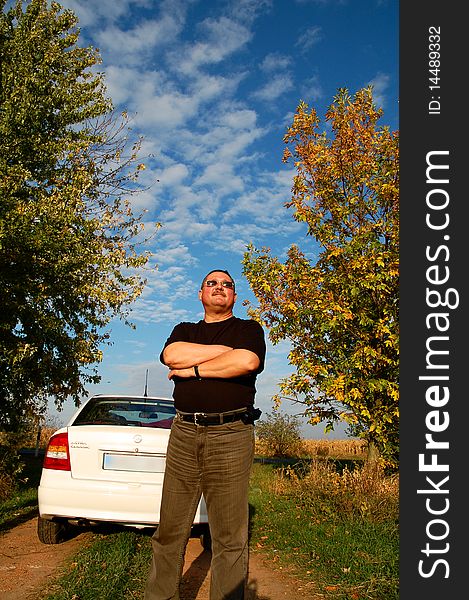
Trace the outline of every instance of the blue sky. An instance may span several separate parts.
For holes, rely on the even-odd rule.
[[[173,384],[166,379],[167,370],[157,358],[174,324],[182,320],[198,320],[203,316],[197,294],[202,277],[212,268],[229,269],[237,284],[236,316],[246,317],[243,299],[255,300],[242,273],[241,261],[247,244],[271,247],[274,255],[283,257],[290,244],[297,243],[314,258],[317,252],[313,240],[305,238],[305,227],[294,222],[290,211],[283,205],[291,199],[292,164],[282,164],[283,136],[301,99],[322,116],[341,86],[352,92],[373,83],[375,102],[385,110],[382,124],[398,129],[398,0],[162,0],[62,0],[61,5],[71,9],[78,15],[81,32],[79,44],[99,47],[107,90],[117,109],[126,110],[132,118],[133,133],[144,137],[141,158],[146,165],[141,182],[149,189],[131,199],[136,209],[145,209],[148,223],[159,221],[163,226],[150,246],[153,253],[147,272],[148,284],[131,312],[135,331],[116,321],[110,325],[113,346],[103,348],[105,358],[99,368],[102,384],[88,388],[90,393],[143,393],[147,368],[149,394],[171,396]],[[266,413],[272,410],[271,398],[280,379],[290,373],[287,343],[268,347],[265,371],[258,378],[256,404]],[[302,428],[305,437],[324,437],[322,425]],[[67,420],[74,410],[73,404],[65,404],[59,420]],[[281,409],[293,415],[302,408],[285,403]],[[334,437],[345,437],[340,427]]]

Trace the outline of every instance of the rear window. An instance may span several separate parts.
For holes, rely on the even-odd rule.
[[[108,397],[106,398],[91,398],[77,416],[72,425],[103,425],[140,426],[169,429],[176,412],[172,401],[163,399],[147,398],[143,400],[141,398],[135,399],[130,398]]]

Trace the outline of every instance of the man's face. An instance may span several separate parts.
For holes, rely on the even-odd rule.
[[[205,308],[210,308],[220,310],[231,310],[236,300],[236,294],[234,288],[234,284],[231,278],[226,273],[215,271],[208,275],[204,281],[202,288],[199,292],[199,298],[202,302]]]

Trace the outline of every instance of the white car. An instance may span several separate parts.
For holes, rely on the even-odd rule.
[[[95,395],[85,402],[65,426],[54,433],[48,442],[38,492],[38,537],[44,544],[56,544],[64,540],[70,525],[91,525],[106,522],[141,528],[156,527],[159,521],[159,512],[169,432],[176,411],[172,399],[146,396]],[[205,503],[202,497],[193,523],[194,531],[198,530],[204,547],[210,547],[210,537]]]

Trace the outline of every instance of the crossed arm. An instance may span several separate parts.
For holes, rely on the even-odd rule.
[[[209,345],[186,342],[173,342],[166,347],[163,353],[164,362],[170,369],[168,376],[169,380],[174,376],[185,378],[194,377],[194,366],[198,364],[201,377],[214,378],[228,378],[246,375],[257,370],[260,363],[259,358],[254,352],[244,349],[235,349],[222,345]]]

